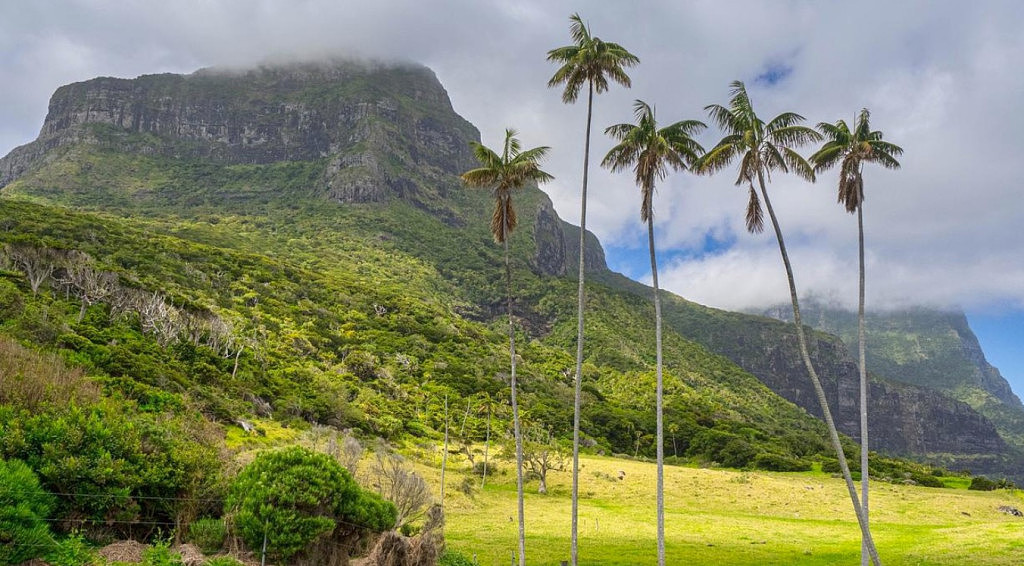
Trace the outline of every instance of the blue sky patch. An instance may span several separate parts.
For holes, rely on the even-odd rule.
[[[783,63],[775,62],[767,64],[762,72],[755,77],[754,83],[760,85],[770,87],[774,86],[791,75],[794,69],[793,66]]]

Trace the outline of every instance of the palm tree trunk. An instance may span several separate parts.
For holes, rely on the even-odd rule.
[[[483,467],[481,483],[481,490],[483,490],[485,486],[486,477],[488,470],[489,442],[491,419],[491,401],[488,397],[488,413],[485,437],[484,463]]]
[[[648,214],[648,227],[649,247],[652,275],[656,321],[655,335],[656,339],[656,443],[657,465],[657,485],[656,489],[657,507],[657,527],[658,561],[659,566],[665,566],[664,513],[664,487],[663,464],[664,457],[663,442],[663,417],[662,413],[663,401],[662,344],[662,319],[655,250],[653,224],[653,214]]]
[[[863,541],[873,562],[877,566],[881,564],[866,520],[852,478],[823,388],[811,361],[803,328],[794,276],[780,227],[766,190],[762,172],[758,169],[758,179],[762,195],[775,232],[786,271],[794,314],[794,319],[800,352],[810,377],[823,413],[823,417],[845,481],[849,492],[862,534]]]
[[[865,523],[869,525],[869,499],[868,494],[869,486],[868,401],[868,383],[866,371],[865,297],[865,261],[862,204],[862,196],[857,208],[858,220],[859,265],[859,297],[858,320],[859,362],[861,455],[861,487],[862,511]],[[866,539],[862,543],[862,556],[861,561],[863,566],[869,566],[869,555]]]
[[[449,418],[448,395],[446,394],[444,399],[445,417],[445,424],[444,439],[442,459],[440,484],[440,501],[442,512],[444,511],[445,489],[445,475],[448,452],[449,434]]]
[[[520,425],[517,395],[516,358],[512,303],[512,286],[509,245],[507,235],[504,241],[507,301],[509,328],[511,372],[510,378],[511,386],[511,402],[513,414],[513,423],[516,452],[517,495],[519,542],[519,566],[525,566],[525,530],[524,507],[523,462],[523,446]]]
[[[573,430],[573,462],[571,508],[571,562],[573,566],[578,566],[578,507],[581,394],[582,369],[584,342],[585,280],[585,267],[584,254],[586,227],[587,193],[593,94],[593,85],[592,80],[589,85],[588,108],[586,130],[584,163],[581,196],[580,236],[579,249],[577,344],[575,374],[575,380]]]

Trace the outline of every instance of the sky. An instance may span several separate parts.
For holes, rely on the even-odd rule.
[[[865,167],[868,308],[896,308],[912,304],[965,309],[987,355],[1020,394],[1024,394],[1024,215],[1018,167],[1024,151],[1024,3],[1017,0],[938,1],[648,0],[642,2],[531,0],[177,0],[173,2],[114,0],[0,0],[0,155],[35,138],[44,119],[50,94],[60,85],[99,76],[131,77],[156,72],[189,72],[207,66],[250,66],[265,62],[344,56],[388,61],[409,60],[431,66],[447,90],[457,111],[480,129],[484,144],[499,146],[504,128],[515,127],[526,146],[552,146],[545,169],[557,178],[544,187],[562,218],[578,224],[586,106],[562,104],[559,90],[545,87],[555,67],[545,60],[547,50],[570,43],[568,15],[579,11],[595,36],[621,44],[642,60],[630,73],[632,89],[614,86],[594,101],[593,165],[614,145],[602,132],[607,125],[631,121],[634,98],[653,104],[659,123],[706,118],[706,104],[727,104],[731,80],[744,80],[757,113],[765,120],[788,110],[806,116],[808,125],[853,119],[863,106],[871,110],[871,125],[905,150],[900,171]],[[749,235],[742,224],[746,195],[731,169],[709,178],[674,172],[658,185],[654,207],[661,286],[689,299],[726,309],[747,309],[787,301],[788,290],[772,233]],[[801,289],[854,306],[857,294],[856,221],[835,203],[836,173],[822,174],[815,185],[777,172],[769,186]],[[650,280],[645,231],[639,220],[639,195],[629,173],[616,174],[591,166],[587,225],[606,246],[610,267],[642,281]],[[698,139],[708,149],[721,134],[712,127]]]

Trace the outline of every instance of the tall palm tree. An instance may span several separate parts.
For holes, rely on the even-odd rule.
[[[571,16],[570,34],[574,44],[550,50],[546,59],[561,65],[547,84],[550,88],[565,84],[562,96],[563,103],[575,103],[584,84],[588,91],[588,100],[581,199],[578,287],[578,307],[573,432],[573,449],[571,541],[571,558],[573,566],[578,563],[577,543],[578,523],[578,489],[582,368],[584,339],[584,309],[585,301],[584,278],[585,271],[584,254],[586,227],[587,193],[593,100],[594,94],[606,91],[609,86],[608,78],[628,88],[632,81],[623,69],[639,64],[639,59],[618,44],[604,41],[592,35],[578,13]]]
[[[470,142],[480,166],[462,174],[461,178],[467,186],[491,189],[495,202],[495,207],[489,224],[495,242],[504,245],[506,289],[509,327],[511,399],[516,450],[519,542],[519,565],[525,566],[525,531],[523,485],[523,449],[517,397],[515,337],[512,306],[512,279],[508,238],[517,225],[517,219],[512,200],[512,192],[529,183],[539,183],[551,180],[553,176],[540,169],[540,162],[547,154],[549,147],[544,146],[523,150],[514,129],[506,129],[503,150],[500,155],[480,143]]]
[[[634,169],[636,183],[641,190],[641,220],[647,224],[655,308],[656,366],[657,533],[658,541],[658,564],[665,565],[664,528],[664,487],[663,466],[664,452],[662,352],[662,320],[653,225],[653,196],[656,182],[665,178],[669,169],[685,170],[691,167],[703,152],[703,148],[691,137],[707,127],[702,122],[691,120],[677,122],[658,130],[654,109],[638,99],[634,104],[635,124],[623,123],[606,128],[606,133],[620,142],[604,157],[601,165],[617,172],[630,167]]]
[[[705,108],[714,122],[724,131],[725,135],[719,143],[703,156],[696,168],[701,173],[710,174],[724,169],[738,159],[740,163],[736,186],[748,185],[749,197],[746,213],[746,225],[749,232],[758,233],[763,230],[763,209],[754,184],[756,180],[773,226],[787,275],[800,353],[810,377],[857,516],[865,544],[876,565],[880,564],[868,525],[865,519],[823,388],[811,361],[802,322],[793,272],[779,223],[766,190],[765,178],[770,181],[772,171],[792,172],[809,181],[814,181],[814,171],[810,164],[790,147],[818,141],[822,138],[814,129],[801,125],[804,117],[791,112],[782,113],[766,123],[756,115],[743,83],[735,80],[731,85],[731,96],[729,107],[713,104]]]
[[[865,310],[865,271],[863,219],[862,208],[864,199],[862,169],[864,163],[877,163],[889,169],[897,169],[901,166],[895,157],[903,154],[902,148],[882,140],[883,132],[870,130],[870,113],[865,107],[857,117],[854,130],[850,129],[845,121],[839,120],[835,124],[819,123],[817,128],[827,141],[820,149],[809,158],[815,172],[820,173],[838,164],[840,168],[838,187],[838,202],[844,205],[848,212],[857,214],[859,254],[859,290],[858,323],[861,446],[861,502],[865,521],[869,520],[868,411],[868,384],[866,370]],[[866,545],[862,549],[862,564],[867,565],[869,558]]]

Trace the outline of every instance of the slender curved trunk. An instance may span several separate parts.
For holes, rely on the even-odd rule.
[[[859,262],[859,297],[858,320],[859,362],[861,454],[861,488],[862,510],[865,524],[870,525],[869,518],[869,455],[868,432],[868,383],[866,371],[865,293],[865,260],[863,218],[862,210],[863,194],[857,206],[858,226]],[[863,566],[869,566],[869,554],[866,539],[862,543],[862,556],[861,561]]]
[[[485,438],[484,461],[481,483],[481,490],[484,490],[488,469],[488,463],[489,441],[491,421],[491,402],[488,398],[488,414]]]
[[[571,562],[573,566],[578,565],[578,504],[581,391],[584,338],[585,284],[585,269],[584,252],[586,228],[587,194],[593,94],[593,85],[592,80],[589,84],[588,107],[586,129],[584,162],[581,195],[580,237],[579,248],[577,346],[576,355],[573,430],[573,461],[571,507]]]
[[[444,511],[445,491],[445,477],[449,440],[449,416],[448,395],[446,394],[444,399],[445,419],[445,425],[443,449],[440,482],[440,501],[442,512]]]
[[[516,452],[517,495],[519,542],[519,566],[525,566],[525,530],[524,507],[523,462],[523,447],[520,426],[517,395],[516,360],[512,302],[512,290],[510,256],[507,235],[504,242],[509,330],[511,373],[510,377],[511,387],[511,400],[513,415],[513,423]]]
[[[663,444],[663,417],[662,413],[663,401],[662,342],[662,319],[655,250],[653,224],[653,214],[648,214],[648,228],[649,248],[652,273],[656,322],[655,334],[656,338],[656,443],[657,465],[657,485],[656,489],[657,507],[657,528],[658,562],[659,566],[665,566],[664,513],[664,487],[663,464],[664,457]]]
[[[775,232],[786,271],[794,314],[794,319],[800,352],[809,375],[823,413],[823,417],[828,429],[830,440],[837,455],[838,461],[851,498],[856,516],[862,533],[863,541],[872,560],[876,566],[882,566],[879,558],[863,511],[856,490],[823,388],[811,361],[802,322],[793,272],[779,224],[766,190],[762,172],[758,169],[758,179],[762,195]]]

